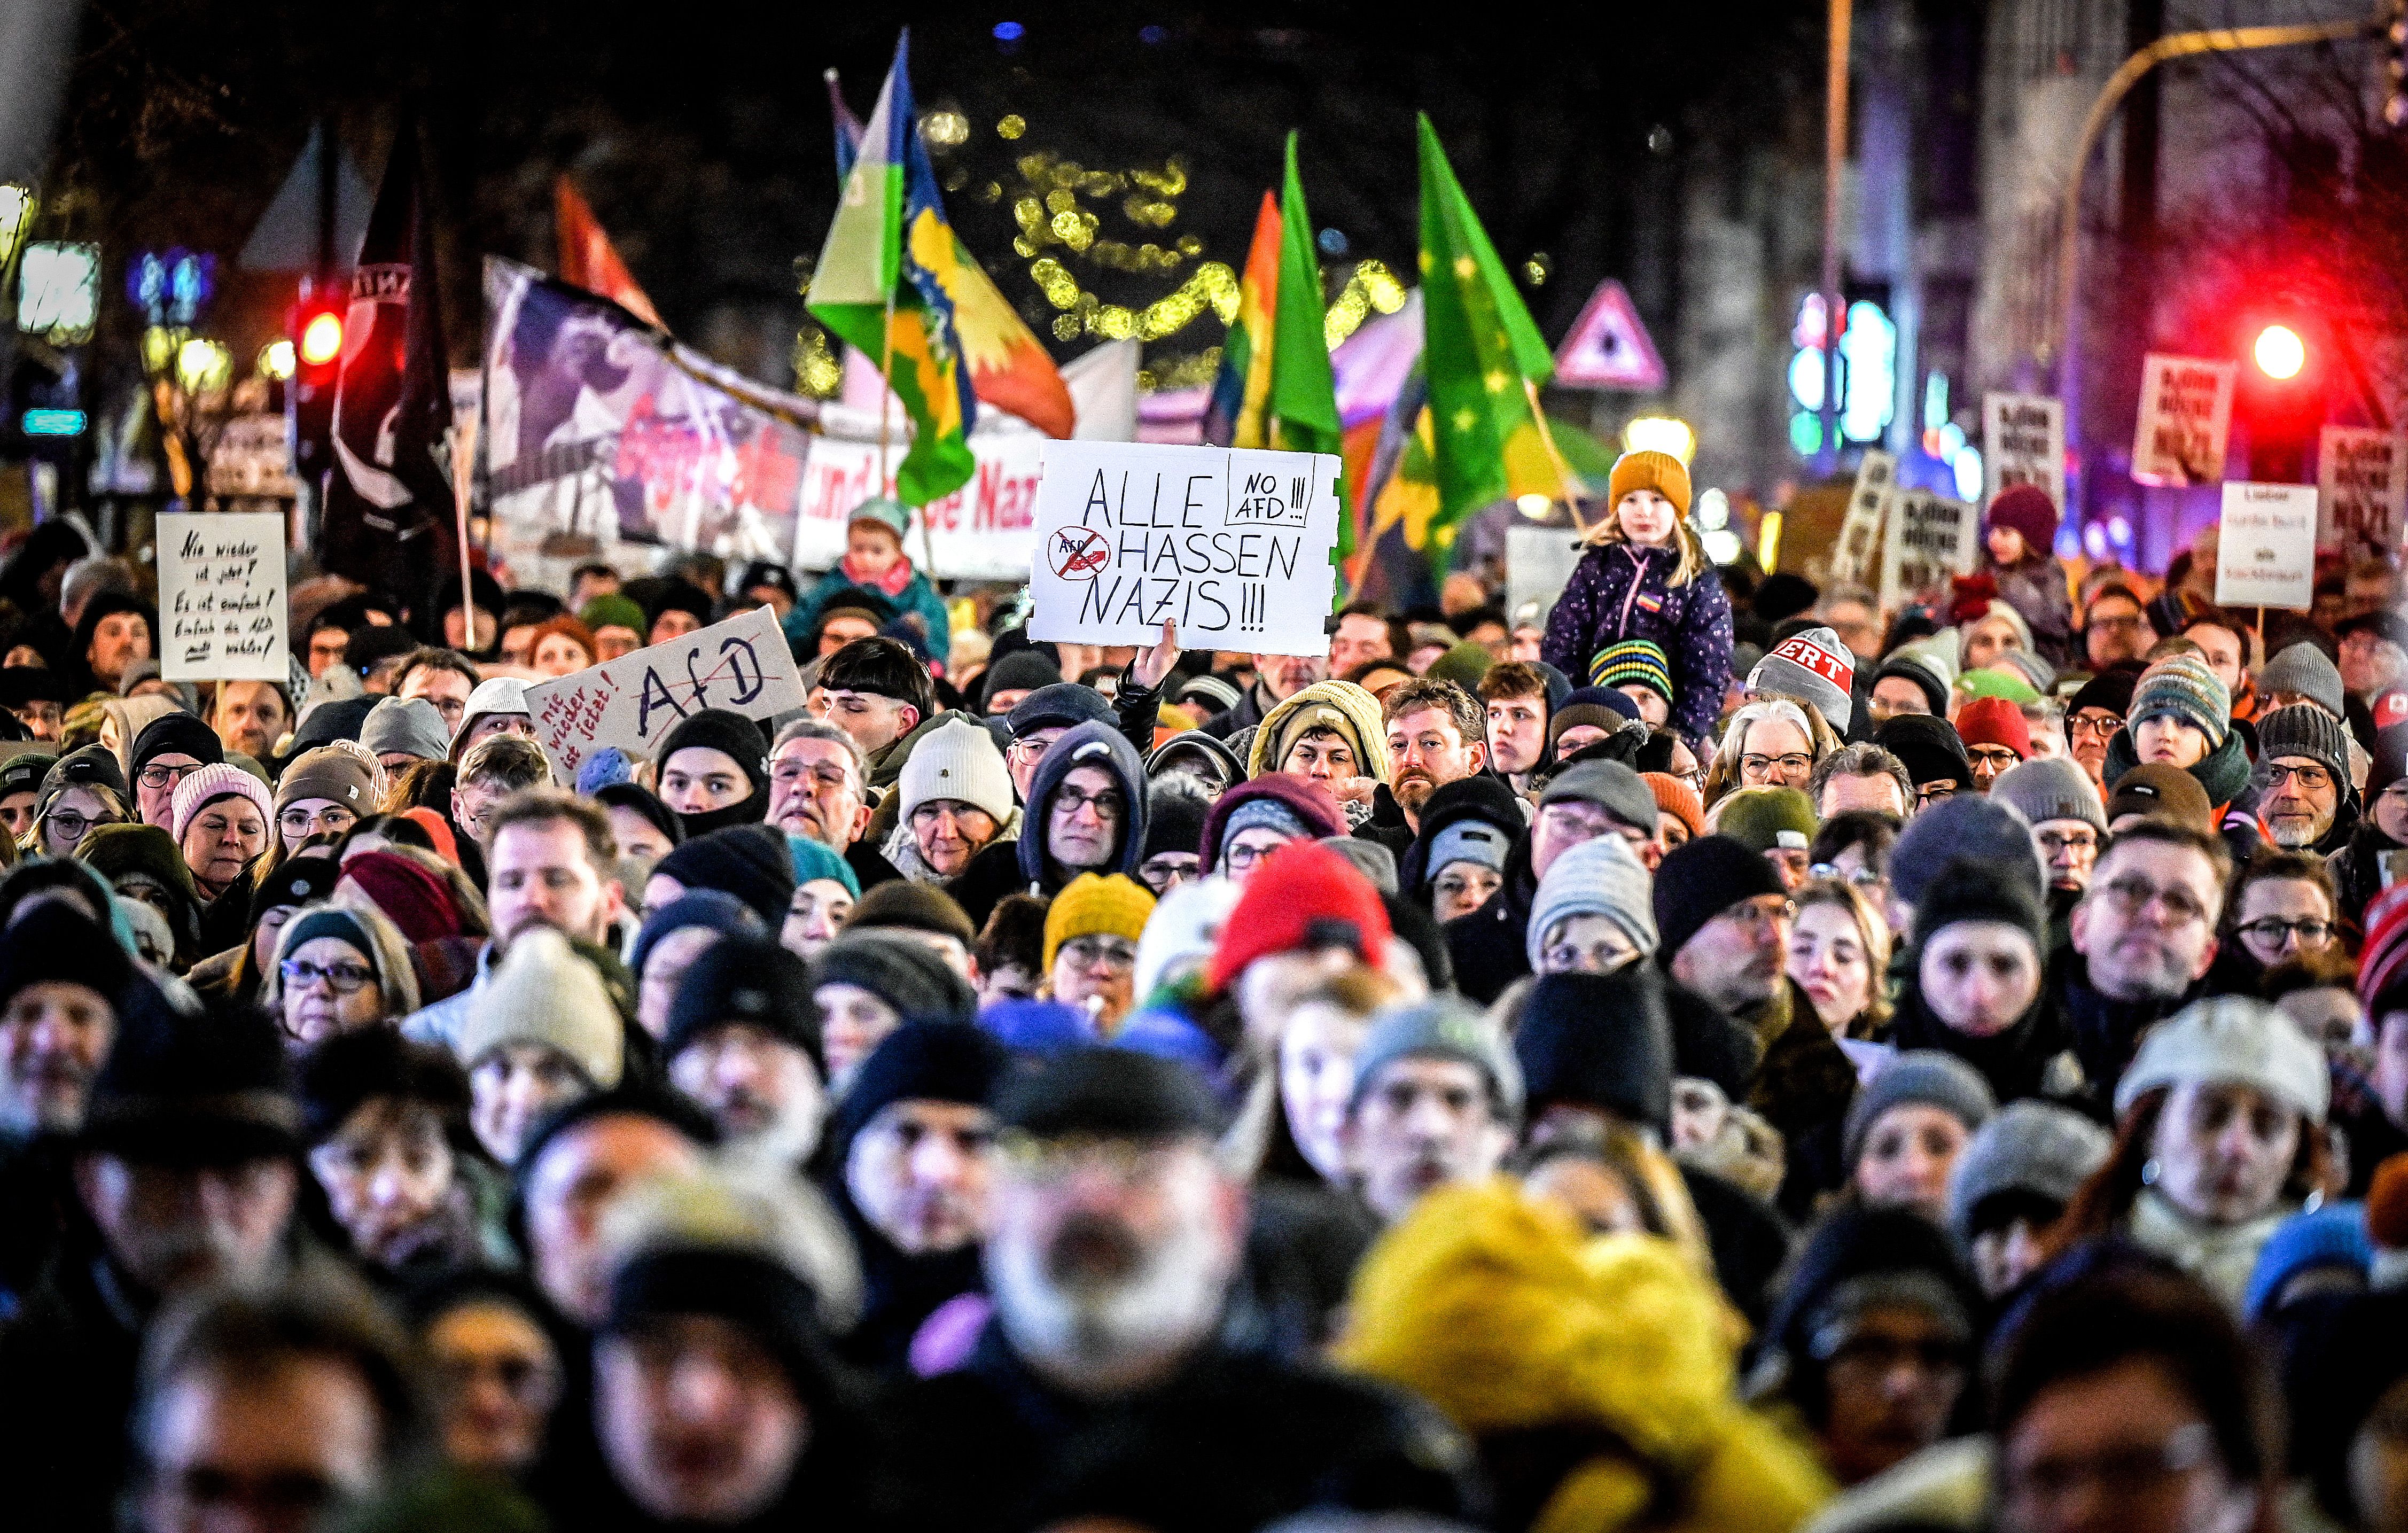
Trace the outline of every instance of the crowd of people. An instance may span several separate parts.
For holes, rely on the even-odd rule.
[[[793,1528],[1010,1533],[1078,1524],[1178,1533],[1381,1526],[1598,1533],[1626,1528],[2408,1533],[2408,623],[2396,567],[2329,568],[2310,613],[2235,615],[2212,604],[2212,545],[2155,578],[2057,560],[2057,508],[2026,486],[1985,508],[1982,568],[1895,611],[1859,586],[1715,567],[1698,542],[1683,462],[1640,451],[1616,463],[1578,570],[1549,610],[1507,610],[1460,571],[1429,610],[1346,606],[1305,656],[1038,642],[1011,606],[942,595],[903,552],[901,508],[866,502],[824,578],[684,555],[642,577],[588,565],[557,594],[455,580],[418,605],[322,578],[294,585],[294,682],[165,681],[139,573],[58,522],[35,528],[0,571],[0,1455],[22,1526],[50,1530]],[[563,781],[528,712],[527,687],[767,604],[802,662],[809,709],[767,720],[695,707],[642,759],[605,749]]]

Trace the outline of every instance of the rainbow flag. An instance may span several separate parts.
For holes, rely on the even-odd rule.
[[[907,29],[851,167],[806,300],[808,311],[830,331],[879,363],[913,424],[913,438],[896,473],[896,496],[909,505],[924,505],[967,484],[976,466],[966,437],[977,413],[951,294],[923,261],[936,230],[951,242],[931,165],[917,130],[917,115],[908,78]]]
[[[1209,398],[1204,424],[1204,440],[1211,445],[1257,447],[1264,444],[1263,412],[1269,397],[1272,373],[1274,310],[1281,266],[1282,216],[1278,198],[1265,191],[1241,278],[1238,312],[1227,329],[1222,357]]]
[[[1058,439],[1070,437],[1077,423],[1074,404],[1054,360],[967,249],[947,221],[930,175],[925,201],[908,197],[905,217],[906,254],[950,300],[962,359],[968,364],[971,391],[977,399],[1011,413]],[[834,70],[826,72],[836,126],[835,140],[839,184],[849,181],[866,130],[844,103]],[[913,134],[910,148],[924,162],[924,148]]]

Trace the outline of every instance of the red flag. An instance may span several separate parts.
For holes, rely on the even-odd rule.
[[[565,174],[555,180],[555,208],[559,278],[568,284],[609,299],[655,327],[666,328],[650,300],[624,263],[586,201]]]

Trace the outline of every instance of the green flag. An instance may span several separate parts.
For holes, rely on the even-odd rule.
[[[1432,544],[1451,548],[1455,527],[1481,506],[1530,493],[1558,499],[1568,492],[1564,474],[1534,410],[1533,391],[1552,375],[1552,358],[1502,263],[1468,202],[1426,114],[1418,122],[1426,367],[1439,505],[1429,526]]]
[[[1287,137],[1281,218],[1280,267],[1275,297],[1270,394],[1267,410],[1270,439],[1267,445],[1279,450],[1339,455],[1342,454],[1341,427],[1326,337],[1321,275],[1297,165],[1297,136],[1293,130]],[[1346,495],[1341,474],[1339,554],[1351,554],[1351,519],[1342,513]]]

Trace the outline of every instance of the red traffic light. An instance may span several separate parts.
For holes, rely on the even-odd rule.
[[[2270,323],[2258,334],[2252,348],[2252,355],[2259,370],[2272,380],[2287,380],[2299,376],[2306,363],[2305,346],[2300,335],[2288,326]]]
[[[313,366],[322,366],[334,361],[340,353],[343,341],[343,320],[333,310],[321,310],[308,319],[297,340],[297,350],[302,363]]]

